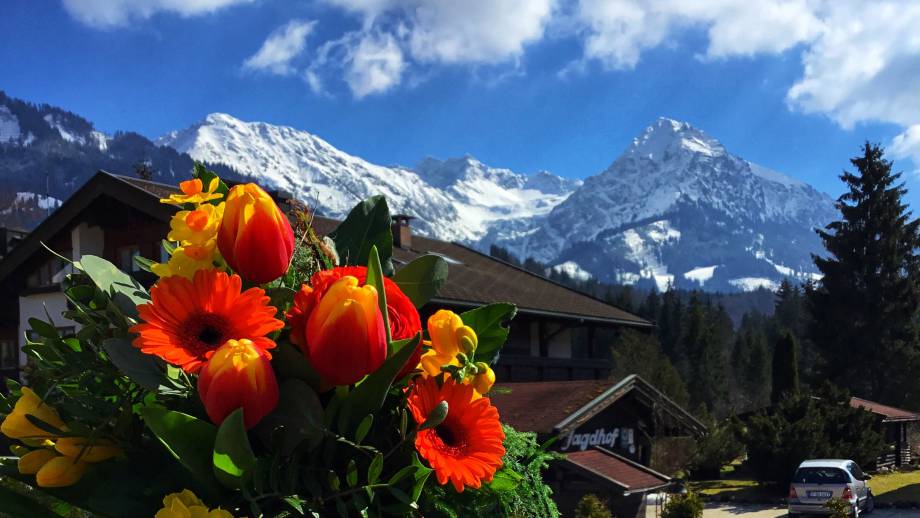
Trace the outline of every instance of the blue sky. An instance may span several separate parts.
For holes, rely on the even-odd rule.
[[[675,0],[468,0],[330,0],[310,3],[280,0],[5,0],[0,21],[0,88],[15,97],[57,105],[87,117],[102,131],[134,130],[151,137],[192,124],[212,112],[226,112],[240,118],[289,125],[315,133],[341,149],[376,163],[412,165],[426,155],[445,157],[471,154],[488,164],[527,173],[545,169],[568,177],[585,177],[605,169],[643,128],[660,115],[687,121],[714,136],[740,156],[807,181],[835,196],[842,190],[837,176],[865,139],[888,145],[899,168],[911,172],[920,158],[920,90],[920,45],[911,42],[920,20],[920,9],[896,1],[869,3],[860,1],[758,0],[739,12],[737,1],[701,0],[689,7]],[[920,198],[916,174],[905,174],[914,207]]]

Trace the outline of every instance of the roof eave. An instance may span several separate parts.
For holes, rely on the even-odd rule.
[[[518,306],[518,313],[539,316],[553,317],[568,320],[574,320],[584,322],[599,323],[611,325],[639,327],[644,328],[651,328],[655,326],[650,322],[625,320],[621,319],[600,317],[573,313],[566,313],[522,307]],[[452,304],[467,307],[477,307],[490,302],[482,301],[474,301],[448,298],[444,297],[434,297],[428,302],[438,304]]]

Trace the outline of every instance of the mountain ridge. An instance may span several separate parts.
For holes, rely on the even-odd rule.
[[[105,136],[83,117],[48,105],[32,105],[0,94],[0,176],[8,185],[0,194],[0,221],[25,226],[45,216],[98,168],[128,174],[141,165],[153,172],[155,180],[173,183],[188,173],[193,159],[208,163],[221,174],[235,180],[258,181],[270,187],[288,191],[314,206],[320,214],[342,218],[356,202],[372,194],[385,194],[393,212],[417,216],[413,224],[423,235],[460,242],[484,251],[497,244],[521,259],[532,257],[572,277],[663,289],[669,286],[729,291],[771,288],[787,277],[802,281],[817,278],[810,256],[821,249],[813,230],[837,217],[831,198],[805,183],[731,154],[719,141],[688,123],[662,117],[642,131],[607,168],[582,180],[566,179],[542,170],[529,175],[485,164],[470,155],[444,159],[427,156],[411,167],[378,165],[340,150],[317,135],[291,127],[243,121],[225,113],[213,113],[185,129],[172,131],[153,141],[130,131]]]

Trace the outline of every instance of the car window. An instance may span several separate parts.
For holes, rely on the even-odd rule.
[[[797,469],[792,482],[804,484],[842,484],[848,482],[847,476],[843,470],[836,468],[809,467]]]
[[[848,467],[851,474],[858,480],[863,480],[865,477],[863,472],[860,468],[856,463],[850,462],[852,463],[848,463]]]

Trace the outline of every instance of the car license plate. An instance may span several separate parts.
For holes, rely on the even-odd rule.
[[[832,491],[808,491],[806,495],[810,498],[822,498],[827,499],[832,496]]]

